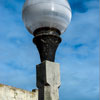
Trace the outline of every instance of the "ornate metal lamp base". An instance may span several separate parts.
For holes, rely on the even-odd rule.
[[[36,45],[38,49],[40,55],[41,61],[42,62],[46,60],[54,62],[55,58],[55,54],[58,46],[61,41],[60,35],[58,34],[60,34],[59,31],[53,28],[43,28],[39,29],[34,32],[35,37],[33,40],[33,41]],[[35,35],[36,34],[37,32],[37,35]]]

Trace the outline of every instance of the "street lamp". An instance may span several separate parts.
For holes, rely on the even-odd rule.
[[[22,15],[24,23],[29,32],[35,36],[34,40],[33,40],[35,44],[36,44],[40,54],[41,60],[42,61],[48,60],[50,61],[54,61],[55,57],[55,53],[59,43],[61,42],[61,40],[60,36],[66,29],[71,20],[71,9],[67,1],[65,0],[26,0],[26,1],[23,8],[23,13]]]
[[[36,45],[38,49],[40,55],[41,61],[42,62],[48,61],[53,62],[55,61],[55,56],[56,50],[58,46],[61,41],[60,35],[65,31],[69,24],[71,20],[71,9],[67,0],[26,0],[26,1],[23,8],[22,15],[23,20],[25,25],[27,29],[34,37],[33,41]],[[43,86],[50,85],[54,85],[54,82],[53,80],[53,83],[47,83],[48,79],[45,79],[45,81],[42,79],[43,82],[42,83],[40,82],[41,87],[39,86],[37,87],[42,88]],[[42,74],[41,75],[37,75],[38,78],[41,78]],[[51,75],[54,80],[54,78],[56,76]],[[47,73],[49,71],[45,70],[47,71],[43,73]],[[44,100],[43,97],[42,99],[38,99],[40,100]],[[45,76],[42,76],[47,78],[46,74]],[[38,68],[37,67],[37,72],[38,72]],[[50,79],[51,81],[51,77],[49,77]],[[59,84],[60,86],[60,82],[58,82]],[[55,69],[52,69],[50,70],[54,70]],[[39,72],[42,73],[42,72],[43,71]],[[57,87],[59,87],[58,84]],[[52,99],[51,99],[49,100],[54,100]],[[36,73],[38,74],[40,73]],[[55,70],[56,71],[57,69]],[[54,73],[55,74],[55,71]],[[41,85],[42,84],[44,85]]]

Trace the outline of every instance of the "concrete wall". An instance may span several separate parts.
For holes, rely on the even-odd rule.
[[[26,91],[21,89],[18,89],[13,87],[0,84],[0,100],[38,100],[38,90],[34,90],[33,92]]]

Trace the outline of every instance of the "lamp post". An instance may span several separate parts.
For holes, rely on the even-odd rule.
[[[33,42],[35,43],[38,49],[40,55],[41,63],[40,65],[37,65],[37,86],[39,89],[39,100],[57,100],[59,99],[58,90],[59,86],[60,88],[60,75],[59,64],[55,63],[54,64],[56,50],[58,46],[61,41],[61,37],[60,36],[66,29],[71,20],[71,9],[69,5],[67,0],[26,0],[25,4],[24,5],[22,15],[24,23],[29,32],[34,36]]]

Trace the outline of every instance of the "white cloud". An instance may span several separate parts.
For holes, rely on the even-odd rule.
[[[85,1],[84,5],[88,8],[86,12],[82,13],[83,12],[74,11],[72,21],[66,32],[61,36],[63,40],[57,51],[56,60],[57,63],[58,61],[61,65],[61,77],[62,81],[61,90],[60,88],[61,93],[60,95],[62,100],[67,100],[65,99],[72,100],[98,100],[98,99],[99,75],[99,55],[98,57],[99,51],[99,42],[98,44],[99,38],[99,17],[97,5],[98,0],[85,0],[90,2],[86,3]],[[39,58],[38,52],[35,46],[32,42],[32,36],[27,32],[21,19],[21,11],[22,3],[21,1],[17,1],[11,0],[11,2],[9,1],[8,0],[6,4],[10,3],[14,8],[15,10],[11,9],[11,7],[5,7],[3,1],[0,5],[0,13],[2,10],[2,16],[0,16],[0,83],[2,83],[29,90],[31,90],[36,87],[35,80],[36,82],[35,75],[35,65],[40,63]],[[81,0],[76,0],[74,1],[72,0],[72,3],[76,1],[80,1],[81,3]]]

